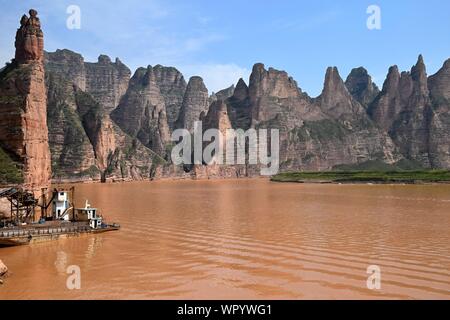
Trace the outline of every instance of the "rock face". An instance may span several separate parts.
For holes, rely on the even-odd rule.
[[[364,67],[353,69],[344,83],[336,67],[327,68],[322,94],[316,98],[311,98],[299,88],[297,82],[284,71],[268,68],[260,63],[254,65],[248,84],[241,78],[237,84],[209,96],[202,78],[193,76],[187,85],[183,76],[177,69],[160,65],[137,69],[132,77],[129,69],[117,58],[113,62],[108,56],[100,55],[97,62],[85,62],[81,55],[68,50],[58,50],[52,53],[43,53],[43,34],[35,11],[30,11],[30,17],[23,16],[16,38],[16,59],[0,71],[0,184],[24,183],[27,187],[36,189],[48,183],[50,178],[50,159],[54,182],[64,181],[133,180],[171,177],[183,179],[230,178],[260,175],[259,164],[174,166],[170,161],[171,146],[170,135],[176,128],[186,128],[192,133],[195,121],[202,121],[204,130],[215,128],[223,134],[229,129],[278,129],[280,136],[280,170],[326,170],[369,163],[396,164],[406,162],[416,167],[450,168],[450,60],[434,75],[428,78],[422,55],[410,72],[400,72],[396,66],[390,68],[381,93]],[[246,145],[246,163],[250,147]]]
[[[49,101],[49,136],[52,155],[53,177],[55,181],[118,180],[137,180],[150,178],[152,174],[155,154],[136,139],[128,135],[115,123],[111,119],[109,113],[116,108],[128,87],[130,71],[117,59],[113,64],[107,56],[100,56],[97,63],[85,63],[81,56],[68,50],[58,50],[56,53],[46,53],[46,73]]]
[[[434,75],[429,78],[428,85],[430,92],[432,107],[432,117],[429,126],[429,156],[432,167],[437,168],[450,168],[450,59],[444,63],[442,68]]]
[[[262,64],[256,64],[250,77],[250,84],[248,88],[243,80],[239,81],[233,96],[227,99],[228,111],[233,127],[246,129],[250,127],[259,128],[280,129],[280,161],[282,170],[300,169],[305,170],[326,170],[342,164],[359,163],[376,160],[392,163],[401,158],[388,135],[383,133],[372,123],[363,107],[352,96],[348,91],[336,68],[328,68],[322,95],[315,100],[310,98],[298,88],[297,84],[286,72],[273,69],[266,70]]]
[[[380,92],[377,86],[372,81],[372,79],[365,68],[361,67],[352,69],[345,82],[345,84],[349,92],[362,106],[369,106]]]
[[[220,100],[224,101],[232,96],[233,96],[235,90],[235,86],[233,85],[216,93],[213,93],[210,97],[210,104],[216,101]]]
[[[97,63],[85,63],[86,77],[86,86],[84,91],[88,92],[94,99],[104,107],[106,112],[109,113],[118,106],[121,98],[126,92],[131,75],[131,71],[117,58],[113,64],[107,55],[100,55]]]
[[[208,91],[201,77],[195,76],[190,78],[187,87],[177,122],[175,127],[189,130],[191,133],[193,130],[195,121],[199,121],[202,113],[206,114],[208,110],[209,104],[209,98]]]
[[[364,67],[353,69],[344,83],[336,67],[327,68],[322,94],[313,100],[297,86],[297,82],[284,72],[255,63],[248,86],[242,78],[234,85],[208,97],[208,91],[200,77],[192,77],[187,85],[177,69],[160,66],[139,68],[130,80],[127,68],[117,59],[114,64],[107,56],[100,56],[98,63],[86,64],[80,56],[65,49],[49,55],[47,68],[54,79],[49,78],[49,110],[55,123],[70,123],[74,121],[75,125],[59,127],[49,124],[53,158],[58,158],[61,166],[76,167],[78,172],[103,172],[106,178],[113,162],[115,170],[112,176],[133,177],[221,178],[259,175],[258,166],[208,166],[196,165],[189,168],[170,166],[170,133],[177,128],[186,128],[192,132],[195,121],[202,120],[204,130],[209,128],[260,129],[280,129],[280,154],[281,170],[327,170],[344,165],[362,165],[366,163],[396,164],[405,161],[416,166],[439,168],[449,168],[449,62],[434,76],[427,78],[422,56],[410,72],[399,72],[398,67],[391,67],[381,93]],[[127,159],[129,165],[146,169],[125,175],[118,168],[130,144],[139,149],[142,155],[150,152],[152,160],[142,164],[143,158]],[[59,109],[53,107],[55,101],[59,101]],[[63,74],[63,81],[59,81],[58,74]],[[82,150],[82,156],[75,151]]]
[[[6,276],[6,275],[8,271],[8,269],[6,265],[1,261],[3,260],[0,260],[0,279]]]
[[[22,182],[25,188],[38,192],[41,188],[49,186],[51,174],[50,170],[50,155],[48,142],[47,115],[47,98],[44,77],[43,53],[42,49],[43,41],[43,35],[37,14],[34,10],[30,10],[30,18],[22,17],[21,26],[17,33],[16,44],[16,59],[0,72],[0,145],[2,150],[3,158],[7,157],[21,168],[21,178],[15,181],[8,182]]]
[[[146,146],[155,152],[163,158],[166,158],[166,145],[170,140],[170,135],[165,106],[165,101],[159,88],[156,75],[152,67],[150,65],[147,69],[143,68],[138,69],[130,81],[129,87],[119,106],[112,112],[111,117],[120,127],[125,132],[132,137],[137,139]]]
[[[388,132],[398,147],[405,158],[419,163],[425,167],[436,167],[430,156],[430,127],[434,114],[431,102],[425,65],[422,56],[419,56],[417,64],[411,68],[411,72],[404,72],[400,75],[397,67],[391,67],[386,81],[381,92],[369,109],[369,113],[374,121]]]
[[[241,77],[238,82],[232,96],[226,100],[228,107],[229,117],[232,123],[234,128],[240,128],[246,130],[250,128],[252,123],[252,112],[249,92],[249,88]]]
[[[187,85],[185,80],[183,76],[176,68],[158,65],[153,67],[153,71],[157,85],[164,100],[168,124],[171,131],[175,128],[175,123],[178,118],[182,104]]]
[[[226,159],[227,145],[226,147],[227,130],[233,128],[232,124],[228,115],[228,109],[227,105],[224,101],[219,99],[212,103],[207,114],[202,118],[203,131],[205,132],[209,129],[217,129],[221,134],[218,142],[222,151],[222,158],[223,164],[217,163],[211,163],[207,165],[195,165],[192,171],[192,177],[195,179],[213,179],[234,178],[238,178],[247,176],[247,166],[244,164],[240,164],[230,165],[226,163]],[[203,147],[206,148],[210,142],[205,142]],[[220,161],[217,157],[215,161]],[[236,147],[234,151],[236,152]]]

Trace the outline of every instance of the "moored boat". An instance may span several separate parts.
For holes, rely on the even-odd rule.
[[[107,224],[99,213],[97,208],[92,208],[86,200],[85,207],[75,209],[73,203],[69,198],[69,192],[62,190],[59,191],[55,189],[49,202],[47,204],[45,193],[41,200],[34,198],[31,193],[21,189],[13,188],[0,192],[0,197],[6,197],[11,203],[11,214],[10,219],[2,221],[2,227],[0,227],[0,246],[10,246],[25,245],[40,242],[55,240],[63,238],[74,237],[89,234],[95,234],[119,230],[121,225],[115,223],[111,224]],[[38,222],[34,222],[34,217],[36,208],[40,208],[41,212],[41,217]],[[47,209],[52,205],[52,212],[51,216],[47,216]],[[72,198],[74,190],[72,188]]]

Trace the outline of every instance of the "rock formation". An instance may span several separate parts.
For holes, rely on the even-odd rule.
[[[170,67],[165,67],[160,65],[156,65],[153,69],[154,74],[156,83],[164,100],[168,124],[171,131],[175,128],[175,123],[178,118],[181,107],[183,102],[183,98],[186,90],[187,85],[185,80],[182,74],[176,68]]]
[[[240,128],[246,130],[250,128],[252,123],[251,105],[249,93],[249,89],[245,81],[241,78],[238,82],[232,95],[227,100],[229,116],[234,128]]]
[[[219,91],[216,93],[211,94],[210,99],[210,105],[214,102],[220,100],[224,101],[232,96],[233,96],[235,90],[235,86],[233,85],[229,87]]]
[[[209,96],[202,78],[194,75],[187,84],[182,74],[175,68],[158,65],[137,69],[134,74],[117,58],[113,62],[108,56],[100,55],[97,62],[85,62],[81,55],[68,50],[58,50],[52,53],[43,53],[43,35],[37,13],[32,9],[30,17],[24,16],[16,36],[16,59],[0,71],[0,184],[23,184],[35,189],[48,184],[50,177],[50,147],[54,181],[121,180],[134,180],[158,178],[230,178],[259,175],[259,165],[220,166],[216,165],[175,166],[170,163],[171,140],[170,135],[176,128],[186,128],[192,132],[195,121],[202,121],[204,130],[215,127],[223,133],[228,129],[280,129],[280,170],[327,170],[344,166],[356,166],[368,163],[397,165],[403,163],[411,167],[450,168],[450,60],[433,76],[427,77],[425,64],[421,55],[410,72],[400,72],[396,66],[391,67],[380,92],[367,71],[361,67],[352,70],[344,83],[336,67],[327,68],[322,94],[316,98],[309,97],[287,73],[258,63],[254,65],[248,84],[241,78],[237,84]]]
[[[379,90],[375,83],[372,82],[372,79],[365,68],[360,67],[358,68],[352,69],[345,82],[345,84],[350,94],[364,107],[370,105],[379,93]]]
[[[431,166],[434,168],[450,168],[450,59],[444,63],[442,68],[434,75],[429,78],[428,85],[430,92],[432,108],[432,115],[429,126],[429,155]]]
[[[137,139],[146,146],[155,152],[163,158],[167,158],[166,146],[170,139],[170,133],[168,125],[164,99],[158,85],[156,75],[152,67],[150,65],[147,69],[143,68],[139,68],[135,73],[131,80],[127,91],[118,107],[112,112],[111,117],[120,127],[125,132],[132,137]]]
[[[250,83],[248,87],[242,79],[238,82],[234,95],[227,100],[229,114],[233,127],[246,129],[250,127],[261,128],[276,128],[280,130],[280,155],[281,166],[283,170],[299,169],[304,170],[326,170],[342,164],[359,163],[376,160],[392,163],[401,158],[390,138],[379,130],[371,121],[362,106],[352,96],[348,91],[336,68],[328,68],[322,95],[316,99],[312,99],[302,92],[295,81],[286,72],[273,69],[266,70],[263,64],[256,64],[250,77]]]
[[[186,129],[192,132],[194,128],[194,123],[200,120],[200,114],[208,112],[209,102],[209,98],[208,91],[201,77],[195,76],[190,78],[187,87],[177,122],[176,123],[175,127],[178,128]]]
[[[19,63],[29,63],[33,61],[42,61],[43,57],[44,41],[44,36],[41,27],[40,20],[37,16],[37,11],[32,9],[29,12],[30,16],[23,15],[20,21],[20,28],[17,30],[15,43],[16,51],[15,56],[15,60]]]
[[[86,86],[83,90],[87,92],[100,104],[104,107],[106,112],[109,113],[115,109],[119,104],[122,97],[126,92],[131,75],[131,72],[117,57],[114,64],[108,56],[104,55],[100,55],[97,63],[85,63],[84,65],[86,72]]]
[[[434,167],[430,157],[429,151],[430,145],[430,123],[433,116],[430,95],[428,88],[426,69],[422,56],[419,56],[417,64],[411,68],[411,72],[404,72],[400,74],[396,66],[390,68],[388,76],[383,86],[383,90],[369,108],[369,113],[374,121],[381,127],[388,132],[398,147],[405,158],[419,163],[425,167]]]
[[[7,181],[12,183],[22,182],[24,187],[37,192],[43,187],[48,187],[51,175],[50,170],[50,155],[48,142],[47,115],[47,99],[44,79],[45,75],[43,61],[43,36],[36,10],[30,10],[30,17],[23,16],[21,20],[21,26],[17,32],[16,39],[16,58],[1,71],[0,76],[0,144],[2,151],[2,159],[7,159],[6,165],[11,171],[15,165],[21,169],[20,178],[16,181]]]
[[[111,120],[109,112],[116,108],[125,93],[124,88],[128,88],[129,77],[130,71],[117,59],[113,64],[107,56],[101,55],[96,63],[85,63],[81,56],[68,50],[59,50],[54,53],[46,53],[47,82],[49,101],[49,136],[52,153],[52,161],[55,181],[74,180],[78,181],[95,180],[134,180],[149,179],[154,173],[154,159],[158,157],[153,151],[147,148],[134,137],[129,136],[115,123]]]
[[[8,268],[7,267],[2,261],[1,259],[0,262],[0,284],[3,284],[3,280],[2,279],[6,277],[8,272]]]

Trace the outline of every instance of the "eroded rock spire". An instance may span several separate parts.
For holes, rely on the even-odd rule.
[[[40,20],[37,16],[37,11],[33,9],[29,10],[29,16],[23,15],[20,21],[20,28],[17,30],[15,42],[16,51],[15,54],[15,60],[19,63],[28,63],[34,61],[43,61],[44,39],[43,32],[41,28]]]

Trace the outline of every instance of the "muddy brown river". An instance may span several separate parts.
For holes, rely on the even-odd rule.
[[[206,181],[173,181],[76,185],[76,206],[84,206],[85,199],[98,208],[109,222],[119,222],[122,227],[121,231],[91,236],[85,236],[20,247],[0,248],[0,257],[12,273],[0,287],[0,299],[288,299],[450,299],[450,185],[333,185],[283,184],[258,179],[254,180]],[[369,265],[379,267],[380,289],[367,287]],[[81,288],[70,290],[67,285],[72,266],[79,267]]]

